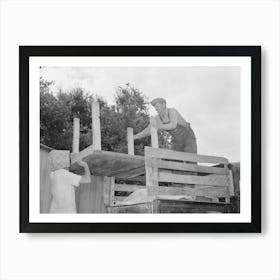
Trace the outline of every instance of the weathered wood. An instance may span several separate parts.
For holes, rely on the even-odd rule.
[[[48,158],[49,151],[51,151],[40,145],[40,213],[49,213],[50,206],[52,197],[51,193],[50,182],[50,168]]]
[[[112,174],[118,178],[123,178],[127,180],[129,180],[142,175],[145,173],[145,169],[142,165],[141,167],[129,170],[123,171],[125,172],[119,171],[118,171],[115,173]]]
[[[94,187],[94,199],[92,203],[93,203],[94,210],[93,213],[106,213],[107,211],[105,204],[104,205],[103,192],[104,184],[105,180],[106,180],[104,176],[92,176],[93,180],[92,180],[93,182],[92,183]]]
[[[130,182],[139,182],[145,185],[146,180],[145,177],[145,176],[129,177],[130,178],[124,177],[122,177],[118,175],[118,178],[116,179]]]
[[[110,177],[110,198],[109,205],[111,206],[115,204],[115,177]]]
[[[99,103],[97,102],[92,102],[92,128],[93,146],[94,150],[101,150],[101,138],[100,121],[100,114]]]
[[[185,175],[175,174],[162,172],[159,172],[159,182],[167,182],[185,184],[196,184],[200,185],[219,186],[228,186],[228,180],[226,176],[224,175],[201,176]]]
[[[152,203],[140,203],[142,204],[126,205],[120,205],[112,207],[108,207],[108,212],[111,213],[115,213],[119,214],[122,213],[126,214],[131,213],[141,213],[139,214],[148,213],[152,213]]]
[[[73,153],[79,153],[79,146],[80,130],[80,119],[78,118],[74,118],[73,121],[73,142],[72,149]]]
[[[145,151],[145,164],[146,180],[146,184],[148,189],[151,186],[158,186],[158,171],[157,167],[152,165],[151,163],[151,159],[150,154]]]
[[[189,153],[176,151],[165,149],[155,149],[151,147],[145,147],[145,155],[149,153],[150,157],[154,157],[164,159],[171,159],[181,161],[197,162],[210,163],[220,163],[227,164],[228,162],[227,158],[211,156],[203,155],[198,155],[193,153]]]
[[[223,213],[228,213],[230,208],[230,204],[218,203],[214,203],[191,201],[176,201],[164,200],[160,200],[159,203],[159,209],[160,213],[218,213],[216,214]]]
[[[72,152],[76,154],[79,153],[79,149],[80,131],[80,119],[78,118],[74,118],[73,121],[73,139],[72,148]],[[75,199],[77,212],[79,212],[80,196],[80,188],[75,187],[74,189],[75,191]]]
[[[158,140],[158,134],[156,126],[156,121],[154,117],[150,117],[150,122],[151,138],[151,144],[153,148],[157,148],[159,147]]]
[[[125,196],[115,196],[115,204],[121,203],[128,197]]]
[[[120,184],[115,184],[115,191],[119,191],[132,192],[136,190],[143,189],[147,188],[145,187],[147,186],[140,185],[136,185]]]
[[[78,197],[76,192],[75,191],[76,199],[77,213],[95,213],[94,203],[95,199],[95,192],[93,182],[90,183],[89,183],[79,184],[81,185],[77,188],[74,189],[79,189],[78,195]],[[93,177],[92,175],[92,179],[93,181]]]
[[[111,182],[111,177],[104,177],[104,181],[103,194],[103,201],[105,205],[111,205],[111,187],[112,189]]]
[[[98,176],[106,176],[111,177],[113,176],[117,178],[119,174],[121,178],[137,176],[141,175],[145,173],[145,168],[144,157],[113,152],[105,151],[90,151],[87,147],[87,154],[83,151],[78,154],[78,156],[72,155],[71,166],[71,171],[77,174],[83,174],[83,169],[75,162],[80,158],[80,154],[83,155],[82,159],[87,163],[92,174]]]
[[[182,199],[182,196],[196,196],[217,197],[224,197],[228,194],[227,193],[226,189],[223,187],[216,187],[211,186],[203,188],[179,187],[150,187],[149,190],[149,194],[153,195],[158,197],[159,195],[163,200],[164,196],[163,198],[164,195],[169,196],[180,196]]]
[[[133,132],[133,128],[128,127],[127,130],[127,138],[128,150],[128,154],[133,155],[134,155],[134,143]]]
[[[79,208],[78,212],[81,213],[106,213],[107,211],[106,205],[104,203],[104,185],[106,185],[107,180],[111,180],[110,179],[103,176],[91,176],[91,183],[85,184],[81,184],[79,188],[80,188],[79,195]]]
[[[234,188],[233,175],[231,170],[229,170],[228,178],[229,182],[229,194],[230,196],[234,196]]]
[[[154,199],[152,203],[152,212],[153,214],[158,213],[159,213],[159,203],[158,199]]]
[[[151,163],[153,166],[157,166],[158,168],[176,170],[187,171],[191,171],[203,173],[209,173],[216,174],[225,175],[229,172],[226,169],[217,167],[205,166],[198,165],[187,163],[182,162],[166,161],[153,158],[155,159],[151,159]]]

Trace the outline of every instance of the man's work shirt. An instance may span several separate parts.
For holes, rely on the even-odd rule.
[[[176,128],[178,124],[184,127],[188,128],[190,125],[175,108],[167,108],[165,114],[159,115],[157,115],[156,120],[160,125],[160,123],[167,124],[172,124],[175,126],[166,130],[171,130]]]
[[[185,120],[182,116],[176,109],[172,108],[168,108],[164,113],[157,116],[156,120],[159,125],[163,124],[164,129],[172,136],[172,150],[181,151],[191,153],[197,153],[197,146],[195,134],[190,126],[190,123]]]
[[[64,169],[60,169],[50,173],[51,189],[52,198],[50,210],[50,213],[77,213],[75,199],[75,192],[74,187],[78,187],[81,179],[81,176],[75,174],[68,171]]]

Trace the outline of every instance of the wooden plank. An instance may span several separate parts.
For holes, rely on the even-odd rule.
[[[234,188],[233,175],[231,170],[229,170],[228,178],[229,182],[229,194],[230,196],[234,196]]]
[[[119,181],[120,180],[132,182],[140,182],[145,185],[146,183],[145,176],[132,177],[126,178],[127,177],[118,176]]]
[[[201,155],[190,153],[176,151],[165,149],[157,149],[150,147],[145,147],[145,153],[149,154],[151,158],[152,157],[165,159],[169,159],[185,161],[193,162],[214,163],[220,163],[227,164],[228,162],[227,158],[213,156]]]
[[[115,204],[118,204],[123,202],[127,197],[125,196],[115,196]]]
[[[166,161],[158,159],[152,158],[150,163],[154,166],[157,166],[158,168],[167,169],[177,170],[186,171],[191,171],[203,173],[209,173],[222,175],[226,175],[228,172],[226,169],[217,167],[205,166],[198,165],[187,163],[182,162]]]
[[[128,150],[128,154],[133,155],[134,155],[134,143],[133,132],[133,128],[128,127],[127,130],[127,138]]]
[[[152,204],[152,212],[153,214],[158,213],[159,213],[159,203],[158,199],[154,199],[151,204]]]
[[[144,166],[141,166],[141,167],[129,170],[123,171],[125,172],[118,171],[114,173],[112,173],[116,178],[120,178],[128,180],[129,178],[129,180],[135,177],[137,177],[145,174],[145,170]]]
[[[125,177],[125,173],[127,172],[129,177],[133,177],[133,175],[138,176],[145,173],[144,165],[145,165],[144,161],[144,157],[113,152],[105,151],[89,151],[87,148],[87,156],[83,151],[78,154],[84,154],[83,160],[87,163],[92,174],[98,176],[106,176],[110,177],[115,176],[116,178],[118,174],[123,175],[120,177]],[[71,163],[71,171],[77,174],[83,174],[83,169],[76,162],[72,160]],[[72,155],[72,159],[77,158],[76,156]]]
[[[79,189],[78,195],[77,198],[78,202],[76,203],[77,207],[77,212],[80,213],[94,213],[95,209],[94,208],[95,192],[93,182],[89,183],[79,184],[81,185],[77,188],[74,189]]]
[[[103,197],[104,179],[106,177],[102,176],[92,176],[92,183],[94,187],[94,201],[92,201],[92,202],[94,209],[93,213],[105,213],[107,212]]]
[[[156,126],[156,119],[154,117],[150,117],[150,122],[151,138],[151,144],[153,148],[157,148],[159,147],[158,140],[158,134]]]
[[[100,112],[99,103],[97,102],[92,102],[92,128],[93,146],[94,150],[101,150],[101,137],[100,120]]]
[[[115,191],[123,191],[132,192],[136,190],[143,189],[147,188],[145,187],[147,186],[140,185],[136,185],[120,184],[115,184]]]
[[[224,175],[201,176],[185,175],[175,174],[162,172],[159,172],[159,182],[169,182],[173,183],[190,184],[206,185],[213,186],[228,186],[228,181],[226,176]]]
[[[145,150],[145,164],[146,180],[146,184],[148,189],[150,185],[151,186],[158,186],[158,170],[156,166],[152,166],[151,163],[151,159],[150,154],[146,152],[146,148]]]
[[[49,163],[48,156],[50,150],[44,149],[41,148],[41,145],[40,148],[40,213],[49,213],[52,198],[51,191],[50,172],[51,172]]]
[[[74,118],[73,121],[73,139],[72,148],[72,152],[76,154],[79,153],[80,128],[80,119],[78,118]],[[75,187],[74,189],[75,191],[75,199],[77,212],[79,213],[80,195],[80,188]]]
[[[104,192],[104,181],[106,181],[103,176],[92,176],[91,179],[91,183],[85,184],[81,184],[79,188],[80,188],[80,192],[79,213],[106,213],[107,211],[106,205],[104,203],[103,190]]]
[[[115,177],[110,177],[110,198],[109,205],[111,205],[111,206],[115,204]]]
[[[108,207],[110,213],[118,213],[118,214],[122,213],[126,214],[133,213],[142,213],[140,214],[147,213],[152,213],[152,207],[151,203],[140,203],[142,204],[126,205],[119,205],[112,207]]]
[[[74,118],[73,121],[73,142],[72,149],[73,153],[79,153],[79,146],[80,130],[80,119],[78,118]]]
[[[209,186],[208,188],[204,188],[202,189],[198,188],[184,187],[150,187],[149,190],[149,195],[153,195],[159,198],[164,199],[163,195],[164,196],[176,196],[178,200],[178,197],[187,196],[196,196],[217,197],[224,197],[227,195],[227,191],[225,187],[217,187]]]
[[[104,177],[104,181],[103,194],[103,200],[105,205],[111,205],[111,187],[112,189],[111,182],[111,177]]]

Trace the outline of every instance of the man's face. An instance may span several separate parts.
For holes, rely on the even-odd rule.
[[[154,107],[158,114],[160,114],[165,110],[166,106],[164,103],[156,103]]]

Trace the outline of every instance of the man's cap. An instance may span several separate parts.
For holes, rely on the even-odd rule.
[[[156,98],[151,101],[152,106],[154,106],[158,103],[159,103],[163,104],[162,103],[166,104],[166,100],[163,98]]]
[[[49,152],[48,157],[49,162],[50,170],[53,171],[65,168],[69,168],[70,166],[70,152],[66,150],[51,150],[53,151]]]

